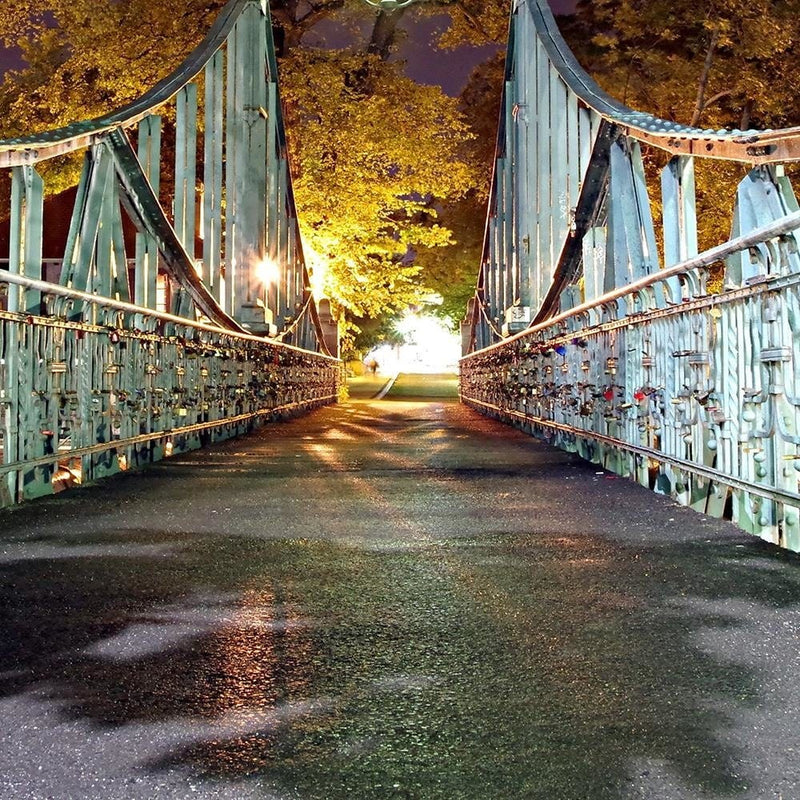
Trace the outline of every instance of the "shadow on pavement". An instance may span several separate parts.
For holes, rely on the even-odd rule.
[[[569,522],[538,521],[535,513],[512,525],[501,518],[452,537],[420,524],[376,538],[316,533],[306,538],[261,538],[220,525],[215,532],[181,533],[97,525],[93,533],[69,534],[71,516],[81,513],[74,503],[46,500],[49,518],[62,513],[63,533],[2,535],[0,698],[36,695],[58,709],[58,720],[86,721],[91,738],[128,749],[127,758],[150,773],[178,768],[206,781],[258,778],[285,798],[371,800],[384,797],[441,800],[498,798],[749,797],[743,750],[733,732],[738,716],[759,706],[770,676],[737,655],[736,638],[751,647],[763,624],[789,625],[800,598],[799,561],[757,541],[733,535],[713,539],[680,530],[661,540],[658,531],[614,536],[604,519],[620,501],[606,484],[590,512],[577,507]],[[443,493],[468,498],[505,476],[500,465],[479,472],[439,469],[428,477],[414,476],[420,497],[443,503]],[[543,479],[559,486],[591,481],[595,471],[559,456]],[[395,506],[380,506],[354,492],[351,511],[385,531]],[[98,487],[80,497],[93,512],[116,501]],[[660,768],[666,789],[657,795],[637,787]]]

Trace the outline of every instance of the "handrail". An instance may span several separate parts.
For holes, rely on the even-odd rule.
[[[481,355],[537,332],[545,330],[561,323],[572,317],[584,314],[588,311],[649,287],[668,278],[679,276],[693,269],[707,267],[729,256],[791,232],[800,228],[800,210],[784,216],[766,225],[716,246],[682,262],[610,291],[593,300],[581,304],[545,320],[501,341],[486,347],[476,353],[465,356],[462,361],[474,355]]]
[[[55,295],[76,301],[95,304],[121,312],[146,316],[166,322],[197,329],[220,335],[225,335],[244,340],[266,344],[273,344],[299,352],[308,353],[304,349],[255,334],[248,333],[241,329],[233,329],[186,318],[102,296],[35,279],[0,269],[0,284],[9,283],[46,294]],[[10,316],[16,318],[28,318],[36,315],[0,311],[0,316]],[[338,359],[326,353],[316,353],[321,357],[338,363]],[[53,320],[50,316],[44,321]]]

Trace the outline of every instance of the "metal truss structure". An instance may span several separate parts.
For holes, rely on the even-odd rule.
[[[800,129],[773,131],[718,131],[693,129],[626,108],[605,94],[577,63],[561,37],[545,0],[521,0],[514,4],[494,177],[479,284],[464,330],[465,356],[460,364],[462,401],[705,513],[729,517],[748,532],[800,552],[800,272],[798,203],[780,164],[800,160]],[[696,159],[723,159],[751,166],[734,197],[730,240],[698,254],[694,172]],[[642,145],[669,153],[669,162],[660,175],[661,226],[654,222],[642,158]],[[708,271],[725,269],[722,292],[707,292]]]
[[[5,290],[0,312],[0,506],[49,493],[56,488],[93,479],[248,430],[263,419],[297,413],[337,400],[341,377],[335,326],[323,327],[309,287],[295,212],[277,82],[277,71],[268,6],[261,0],[230,0],[206,38],[176,71],[135,102],[107,116],[43,133],[0,142],[0,167],[12,171],[8,270],[0,270],[0,288]],[[84,159],[62,258],[43,260],[45,186],[37,166],[55,157]]]

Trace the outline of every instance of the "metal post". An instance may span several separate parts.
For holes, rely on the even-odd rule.
[[[205,72],[205,137],[204,160],[203,233],[203,281],[218,303],[221,299],[222,219],[222,184],[224,124],[223,116],[224,110],[223,53],[219,50],[207,65]]]
[[[153,237],[144,231],[136,233],[134,293],[135,304],[155,310],[157,303],[158,251],[157,244]],[[138,135],[138,156],[144,172],[156,196],[159,196],[160,182],[161,116],[149,115],[143,119],[139,126]]]
[[[42,278],[43,181],[33,166],[23,166],[12,169],[9,257],[9,268],[11,272],[36,279]],[[8,310],[39,314],[41,305],[41,293],[32,289],[24,290],[16,286],[10,286],[8,294]]]

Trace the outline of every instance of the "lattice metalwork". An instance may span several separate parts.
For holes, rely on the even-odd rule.
[[[717,517],[727,515],[746,530],[794,550],[800,550],[800,452],[797,353],[800,214],[797,201],[780,163],[800,159],[800,129],[777,131],[708,131],[679,126],[623,107],[603,93],[578,66],[560,36],[545,1],[515,4],[493,189],[478,289],[464,332],[461,391],[463,401]],[[693,160],[698,157],[732,160],[752,165],[732,201],[731,240],[698,255]],[[654,223],[641,146],[654,146],[673,155],[661,176],[662,225]],[[708,294],[707,273],[724,265],[725,283],[722,293]]]
[[[303,411],[337,399],[341,374],[335,325],[323,326],[309,288],[291,187],[269,11],[263,0],[230,0],[204,41],[173,74],[131,105],[99,119],[76,123],[61,129],[0,142],[0,167],[12,170],[9,267],[0,271],[0,286],[6,289],[0,312],[0,433],[2,440],[0,504],[8,504],[162,457],[166,453],[242,432],[263,419]],[[36,165],[55,157],[82,153],[83,165],[63,253],[43,253],[45,186]]]

